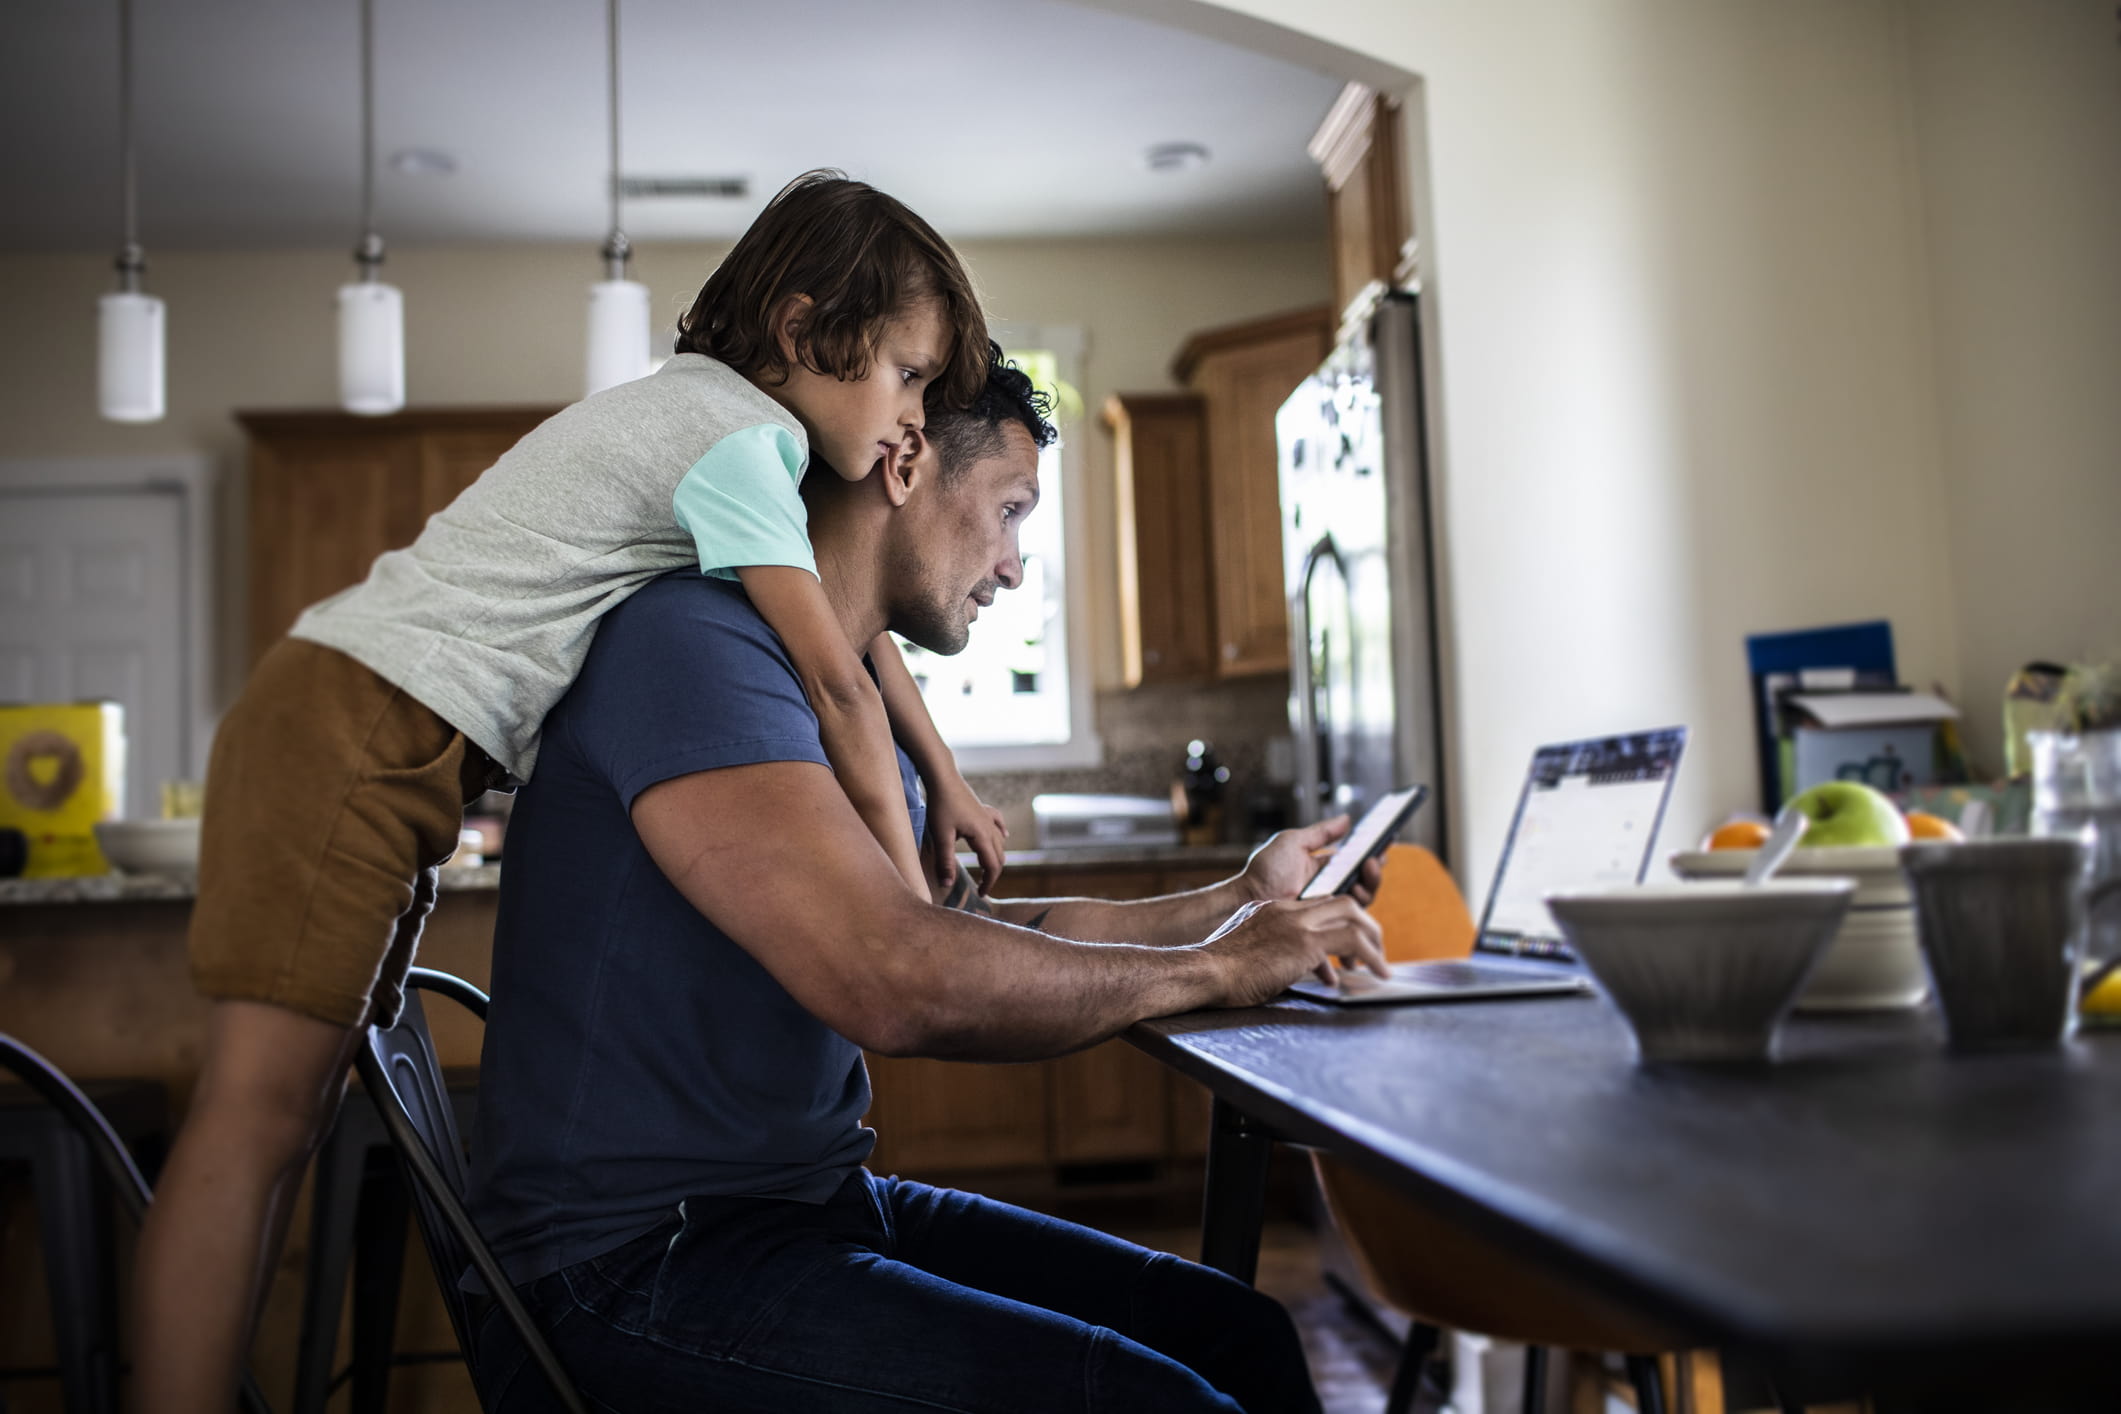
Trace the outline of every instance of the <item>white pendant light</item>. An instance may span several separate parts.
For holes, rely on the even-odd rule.
[[[606,279],[590,285],[589,298],[585,396],[646,376],[650,371],[650,296],[646,285],[626,278],[631,249],[620,223],[620,190],[618,0],[607,0],[607,42],[610,156],[609,170],[610,232],[601,254],[606,266]]]
[[[137,239],[136,163],[132,103],[133,82],[131,0],[119,0],[121,171],[124,242],[116,262],[121,288],[99,299],[98,400],[101,416],[115,422],[142,423],[160,420],[165,412],[165,312],[163,300],[139,291],[145,264],[144,252]]]
[[[381,281],[380,269],[385,257],[384,243],[374,229],[373,38],[372,0],[361,0],[362,164],[363,234],[354,254],[361,271],[359,280],[338,289],[338,368],[340,404],[348,412],[365,415],[383,415],[399,411],[405,404],[403,302],[400,290]]]

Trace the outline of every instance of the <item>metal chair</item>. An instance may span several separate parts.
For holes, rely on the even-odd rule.
[[[445,995],[485,1019],[488,996],[461,977],[418,967],[409,972],[404,1009],[393,1027],[371,1027],[355,1058],[355,1067],[409,1175],[418,1225],[468,1366],[477,1380],[475,1332],[486,1301],[498,1302],[561,1406],[572,1414],[588,1414],[583,1401],[462,1204],[466,1181],[464,1149],[418,994],[423,990]],[[476,1271],[486,1290],[482,1297],[464,1291],[457,1278],[468,1267]]]
[[[61,1346],[61,1373],[69,1410],[98,1411],[117,1408],[115,1351],[97,1329],[111,1326],[108,1276],[98,1274],[108,1257],[108,1228],[95,1204],[106,1187],[136,1224],[143,1219],[150,1199],[150,1186],[113,1124],[81,1088],[30,1046],[0,1032],[0,1066],[18,1078],[62,1120],[65,1128],[40,1134],[27,1156],[32,1166],[53,1294],[55,1334]],[[255,1384],[246,1373],[238,1394],[246,1414],[272,1414]]]
[[[407,1237],[413,1226],[411,1198],[403,1166],[373,1104],[343,1104],[315,1163],[310,1216],[310,1238],[292,1414],[327,1414],[334,1393],[344,1384],[349,1392],[351,1414],[385,1414],[392,1371],[400,1365],[463,1358],[453,1342],[447,1352],[402,1352],[394,1348]],[[448,1074],[454,1116],[460,1133],[469,1132],[476,1105],[476,1071]],[[349,1275],[351,1279],[351,1358],[344,1368],[334,1373],[342,1316],[348,1308]]]

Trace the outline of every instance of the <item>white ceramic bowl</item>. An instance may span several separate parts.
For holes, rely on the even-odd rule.
[[[1618,887],[1552,895],[1546,901],[1569,944],[1628,1022],[1643,1061],[1758,1061],[1770,1058],[1774,1032],[1833,938],[1857,890],[1848,879],[1777,879],[1752,889],[1733,882]]]
[[[1798,848],[1778,871],[1776,878],[1847,877],[1858,884],[1855,899],[1835,941],[1798,1000],[1797,1009],[1810,1012],[1906,1009],[1921,1004],[1930,986],[1918,943],[1910,891],[1894,846]],[[1669,861],[1675,873],[1687,880],[1736,879],[1753,862],[1754,850],[1673,853]]]
[[[165,873],[197,870],[199,857],[200,821],[195,818],[174,820],[118,820],[97,822],[93,827],[99,849],[114,868],[125,873]]]

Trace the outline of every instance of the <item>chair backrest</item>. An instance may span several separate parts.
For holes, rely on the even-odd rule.
[[[143,1219],[151,1192],[138,1166],[103,1114],[67,1076],[32,1048],[6,1033],[0,1033],[0,1067],[14,1074],[58,1111],[86,1142],[121,1203],[136,1222]]]
[[[0,1033],[0,1067],[18,1077],[58,1112],[85,1141],[114,1194],[136,1223],[143,1220],[151,1196],[149,1186],[127,1147],[99,1108],[61,1071],[38,1052],[9,1034]],[[247,1414],[272,1414],[252,1376],[245,1370],[238,1391],[240,1407]]]
[[[422,989],[450,996],[484,1019],[487,996],[462,978],[417,967],[409,975],[404,1008],[393,1027],[371,1026],[366,1043],[356,1054],[356,1068],[410,1176],[417,1223],[468,1366],[476,1373],[474,1299],[458,1281],[467,1268],[476,1271],[490,1298],[501,1306],[562,1406],[573,1414],[586,1414],[581,1398],[465,1210],[466,1171],[464,1150],[418,995]]]
[[[1476,925],[1454,880],[1433,853],[1418,844],[1394,844],[1385,852],[1383,881],[1370,911],[1381,926],[1386,960],[1395,962],[1467,956],[1472,950]]]

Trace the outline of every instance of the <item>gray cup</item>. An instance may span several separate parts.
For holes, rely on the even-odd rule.
[[[2007,838],[1965,843],[1923,842],[1902,847],[1899,858],[1912,886],[1920,946],[1944,1013],[1949,1044],[1956,1051],[2055,1046],[2074,1029],[2077,963],[2083,946],[2087,852],[2080,840],[2065,838]]]

